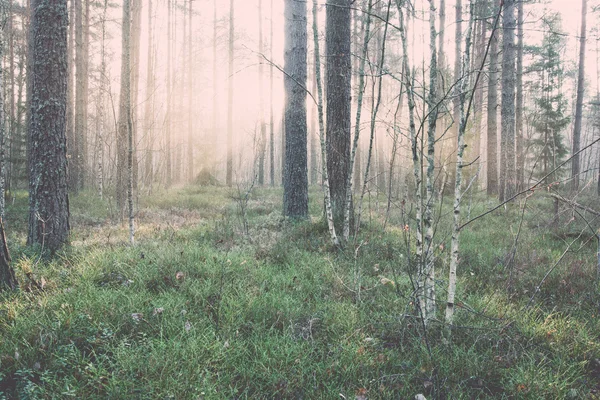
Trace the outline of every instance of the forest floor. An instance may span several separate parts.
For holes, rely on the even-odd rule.
[[[362,229],[355,242],[340,252],[332,248],[321,215],[321,191],[311,188],[311,221],[292,224],[281,219],[281,189],[255,189],[246,204],[230,189],[214,187],[185,187],[141,197],[136,246],[127,244],[127,227],[117,222],[111,202],[85,192],[71,198],[73,235],[71,246],[50,260],[40,257],[40,251],[24,247],[27,212],[26,193],[19,193],[9,206],[6,224],[14,263],[22,289],[0,295],[0,398],[159,399],[411,399],[420,392],[430,399],[506,398],[515,399],[600,398],[600,298],[596,274],[596,239],[581,220],[566,211],[557,225],[552,222],[552,202],[532,196],[523,215],[518,201],[473,223],[462,232],[456,325],[448,339],[442,323],[433,322],[425,335],[414,310],[407,236],[412,230],[400,205],[394,205],[384,232],[385,198],[366,198]],[[448,202],[440,214],[436,235],[438,317],[443,318],[449,254],[451,209]],[[465,218],[477,216],[497,203],[477,193],[464,206]]]

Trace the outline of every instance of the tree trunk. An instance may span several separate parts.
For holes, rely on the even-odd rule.
[[[234,0],[230,0],[229,34],[228,53],[229,60],[228,65],[228,104],[227,127],[227,154],[226,177],[226,185],[232,187],[233,165],[233,107],[234,85],[234,41],[235,37],[234,26]]]
[[[424,224],[425,234],[424,247],[425,251],[424,258],[424,268],[422,272],[424,293],[424,300],[421,306],[424,317],[425,324],[435,317],[436,312],[435,297],[435,274],[433,240],[433,210],[435,191],[434,185],[435,179],[435,138],[438,110],[437,101],[438,97],[437,92],[437,60],[436,41],[437,35],[435,25],[435,9],[434,0],[429,0],[430,6],[430,54],[429,79],[429,91],[427,100],[429,112],[428,125],[427,156],[427,171],[426,202],[424,210]]]
[[[263,30],[263,13],[262,0],[258,0],[258,21],[259,39],[258,70],[259,100],[259,131],[258,152],[259,150],[258,159],[259,163],[258,178],[258,184],[263,186],[265,182],[265,169],[266,147],[266,126],[264,114],[264,74],[263,57],[264,53]]]
[[[138,114],[139,83],[140,77],[140,53],[142,8],[142,4],[141,0],[131,0],[131,6],[132,19],[131,28],[131,115],[131,119],[133,142],[133,188],[137,191],[139,171],[138,152],[137,154],[138,144],[139,121]]]
[[[75,4],[80,0],[70,0],[69,30],[68,35],[68,65],[67,106],[66,127],[67,147],[68,169],[68,179],[69,189],[75,193],[77,190],[77,139],[74,128],[75,114],[74,92],[73,87],[76,66],[74,58],[75,36],[75,26],[77,21],[75,17]]]
[[[582,121],[583,107],[583,102],[585,83],[585,65],[586,33],[587,0],[582,0],[581,23],[579,58],[578,75],[577,94],[575,116],[573,136],[573,143],[572,152],[573,156],[572,163],[572,169],[571,173],[572,181],[571,186],[574,191],[579,188],[580,160],[580,156],[578,153],[580,148]]]
[[[74,127],[75,131],[74,135],[75,139],[75,151],[71,176],[72,180],[71,190],[75,192],[83,188],[83,181],[85,164],[84,153],[84,143],[86,135],[87,103],[87,95],[85,90],[87,75],[88,58],[86,52],[85,40],[84,7],[83,0],[75,0],[75,48],[76,65],[75,82],[75,123]]]
[[[353,174],[360,174],[360,154],[358,151],[360,147],[359,143],[360,135],[360,124],[362,111],[363,99],[365,84],[365,66],[368,53],[368,46],[370,37],[371,15],[373,4],[372,0],[368,0],[367,13],[363,16],[364,38],[362,48],[362,52],[358,67],[358,77],[357,100],[356,118],[354,127],[355,129],[350,161],[349,166],[353,166],[358,156],[356,171],[350,170],[348,174],[345,198],[343,228],[343,238],[344,242],[348,241],[350,230],[350,211],[352,199],[352,193],[354,181]],[[361,195],[361,202],[358,204],[362,204],[362,197],[364,194],[364,186]],[[358,183],[360,188],[360,176]]]
[[[172,0],[168,0],[167,44],[167,97],[165,125],[166,125],[165,146],[166,170],[166,187],[169,188],[172,184],[172,148],[171,128],[172,122],[172,60],[172,33],[173,29],[172,14]]]
[[[68,74],[67,45],[68,13],[66,0],[32,0],[32,6],[30,39],[31,73],[29,77],[31,92],[29,135],[30,150],[29,193],[29,226],[27,243],[31,245],[38,244],[54,252],[67,242],[70,229],[69,220],[69,204],[67,186],[66,131],[67,81]]]
[[[151,188],[154,178],[154,155],[153,151],[154,143],[154,126],[155,98],[154,94],[155,88],[154,54],[153,31],[153,5],[152,0],[148,0],[148,42],[147,65],[147,75],[144,118],[144,134],[146,137],[146,147],[144,163],[144,181],[147,187]]]
[[[497,148],[498,144],[497,133],[498,80],[498,34],[497,30],[493,29],[490,35],[490,51],[488,97],[487,100],[487,195],[494,195],[498,194],[498,165]],[[494,0],[501,4],[501,0]]]
[[[194,116],[193,103],[193,38],[192,30],[193,16],[193,0],[189,0],[189,13],[188,17],[189,21],[188,28],[188,58],[187,62],[188,72],[188,113],[187,111],[188,119],[188,146],[187,150],[188,152],[187,156],[188,160],[187,181],[192,184],[195,174],[194,152],[195,144],[193,125]]]
[[[515,91],[516,81],[515,58],[515,43],[514,43],[516,23],[515,16],[515,0],[504,0],[503,5],[503,46],[502,69],[501,138],[501,156],[500,177],[499,198],[501,202],[513,196],[516,192],[516,170],[515,147]]]
[[[467,92],[470,86],[467,71],[470,63],[471,39],[473,23],[472,4],[471,6],[471,16],[466,38],[465,56],[463,62],[463,78],[460,82],[460,88],[459,109],[460,117],[458,135],[457,139],[456,176],[454,191],[453,218],[453,225],[451,243],[451,251],[448,290],[445,317],[446,323],[452,325],[454,316],[454,303],[456,291],[456,276],[459,260],[460,221],[462,193],[463,163],[463,157],[465,149],[465,137],[468,115],[465,111],[465,105],[467,98]]]
[[[285,70],[284,85],[286,95],[285,106],[285,154],[283,207],[285,216],[296,219],[303,219],[308,217],[308,187],[307,164],[307,128],[306,105],[307,59],[307,12],[306,3],[293,0],[285,0],[285,10],[284,14],[285,26],[284,69]]]
[[[3,221],[0,218],[0,292],[5,289],[12,290],[17,288],[18,284],[14,270],[10,264],[11,260],[5,234]]]
[[[517,178],[517,190],[523,190],[525,182],[524,181],[525,158],[524,149],[524,140],[523,131],[524,127],[523,118],[523,109],[524,105],[523,94],[523,54],[524,16],[523,1],[518,1],[517,6],[518,10],[517,37],[516,84],[516,143],[516,150],[517,164],[516,168]]]
[[[273,63],[270,63],[270,96],[270,158],[270,182],[272,187],[276,186],[275,185],[275,151],[274,128],[274,106],[273,102],[274,88],[274,68]],[[270,7],[270,59],[273,60],[273,47],[274,37],[273,30],[273,0],[271,0]]]
[[[118,210],[120,211],[121,219],[124,219],[126,209],[128,201],[129,161],[129,141],[131,121],[132,116],[131,109],[131,74],[131,0],[124,0],[123,5],[122,38],[121,81],[119,104],[119,116],[117,145],[118,151],[117,158],[117,198]]]
[[[351,104],[351,0],[328,0],[326,8],[326,125],[327,157],[327,165],[330,184],[334,219],[338,225],[343,221],[344,209],[346,197],[348,176],[350,170]]]
[[[326,215],[330,237],[334,246],[339,246],[339,240],[337,236],[333,218],[330,189],[326,162],[327,158],[325,132],[323,113],[323,95],[321,77],[320,52],[318,29],[318,4],[317,0],[313,0],[312,16],[313,36],[315,58],[314,68],[315,66],[315,74],[314,78],[318,96],[317,105],[319,128],[320,147],[321,151],[324,198]]]

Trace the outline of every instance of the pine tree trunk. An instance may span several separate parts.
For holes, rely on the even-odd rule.
[[[229,59],[228,66],[228,104],[227,127],[227,154],[226,177],[226,185],[230,187],[232,186],[233,169],[233,107],[234,85],[234,64],[234,41],[235,37],[234,26],[234,0],[230,0],[229,34],[228,55]]]
[[[308,187],[307,164],[307,126],[306,103],[307,61],[307,12],[306,3],[293,0],[285,0],[285,9],[284,13],[285,27],[284,70],[285,70],[284,85],[286,95],[285,106],[285,155],[283,212],[285,216],[295,219],[303,219],[308,217]]]
[[[487,195],[494,195],[498,194],[498,163],[497,148],[498,144],[497,133],[498,80],[498,34],[497,30],[492,30],[490,37],[490,47],[489,78],[487,105]],[[492,0],[498,3],[497,8],[502,0]]]
[[[67,188],[66,127],[68,60],[67,43],[68,13],[66,0],[32,0],[30,41],[31,73],[29,77],[31,92],[29,135],[29,155],[30,159],[29,184],[29,226],[27,244],[38,244],[54,252],[67,242],[70,229],[69,220],[69,204]]]
[[[516,84],[515,53],[515,30],[516,26],[515,13],[515,0],[504,0],[503,5],[503,46],[502,71],[501,133],[501,156],[500,177],[499,198],[501,202],[513,196],[516,192],[516,169],[515,146],[515,88]]]
[[[343,222],[344,208],[346,201],[348,175],[350,170],[351,142],[350,144],[351,118],[351,0],[328,0],[326,7],[326,127],[327,157],[327,165],[332,201],[334,219],[338,225]]]
[[[265,169],[266,147],[266,124],[264,114],[264,68],[262,59],[264,54],[263,29],[263,13],[262,0],[258,0],[258,21],[259,39],[258,70],[259,100],[259,131],[258,152],[259,150],[258,159],[259,163],[258,178],[258,184],[263,186],[265,182]]]
[[[9,290],[13,290],[17,288],[18,284],[14,270],[10,264],[11,260],[7,244],[3,221],[0,218],[0,292],[7,289]]]
[[[273,63],[271,63],[269,72],[270,76],[270,101],[270,170],[270,181],[271,187],[275,187],[275,145],[274,132],[275,128],[274,121],[274,103],[273,99],[274,91],[274,68]],[[271,0],[270,7],[270,59],[273,60],[273,44],[274,40],[273,19],[273,0]]]
[[[117,158],[117,202],[121,217],[124,220],[126,209],[128,205],[129,189],[129,144],[130,128],[132,124],[131,120],[132,116],[131,109],[131,41],[131,0],[124,0],[123,5],[122,36],[121,81],[119,104],[119,112],[118,135],[117,145],[118,151]]]
[[[139,122],[137,104],[138,106],[140,71],[140,54],[142,7],[142,0],[131,0],[131,6],[132,19],[131,28],[131,115],[131,119],[133,142],[133,187],[135,192],[138,186],[139,166],[137,148],[138,150],[138,142]]]
[[[573,154],[571,175],[572,179],[571,187],[575,192],[579,187],[580,161],[580,156],[578,153],[580,148],[582,121],[583,107],[583,101],[585,85],[585,65],[586,33],[587,0],[582,0],[581,23],[579,58],[578,75],[577,94],[574,126],[573,135],[573,141],[572,154]]]
[[[75,144],[73,164],[71,171],[72,184],[71,189],[75,192],[79,191],[83,186],[83,171],[85,163],[84,156],[84,140],[86,133],[86,123],[87,100],[85,90],[85,80],[87,76],[87,56],[85,53],[85,34],[83,0],[75,0],[75,55],[76,59],[75,63],[76,67],[75,80],[75,117],[74,132]]]
[[[188,152],[187,156],[188,160],[188,171],[187,179],[190,184],[194,181],[195,172],[194,153],[195,143],[193,125],[194,116],[193,103],[193,87],[194,83],[193,76],[193,36],[192,32],[193,14],[193,6],[192,4],[193,0],[189,0],[189,24],[188,31],[189,29],[188,38],[188,59],[187,63],[188,71],[188,125]]]
[[[218,122],[219,120],[219,101],[218,103],[219,95],[217,51],[218,30],[217,9],[218,5],[216,0],[214,0],[213,7],[213,41],[212,45],[213,57],[213,83],[213,89],[212,132],[212,136],[208,153],[208,165],[210,166],[210,170],[216,172],[216,165],[217,157],[215,156],[218,152],[219,132]]]
[[[524,33],[524,17],[523,0],[517,3],[518,10],[517,37],[516,84],[516,150],[517,164],[516,168],[517,178],[517,190],[523,190],[525,182],[524,181],[525,158],[524,149],[524,138],[523,131],[524,127],[523,118],[523,109],[524,105],[523,94],[523,53],[524,49],[523,45]]]
[[[172,170],[172,140],[171,136],[172,122],[172,61],[172,34],[173,30],[172,11],[172,0],[168,0],[167,45],[167,84],[166,82],[167,89],[166,119],[165,123],[166,127],[165,137],[166,178],[166,187],[169,188],[172,184],[172,179],[173,175]]]
[[[154,94],[156,82],[155,81],[154,60],[153,6],[152,0],[148,0],[148,42],[147,65],[147,76],[144,118],[144,134],[146,137],[146,147],[144,163],[144,181],[147,187],[151,188],[154,178],[154,155],[153,151],[154,145],[154,118],[155,98]]]
[[[76,23],[75,12],[75,4],[80,0],[70,0],[69,30],[68,35],[68,73],[66,130],[67,144],[68,172],[68,179],[69,189],[73,192],[77,192],[77,139],[74,128],[75,114],[74,105],[74,79],[76,66],[74,58],[75,36],[75,27]]]

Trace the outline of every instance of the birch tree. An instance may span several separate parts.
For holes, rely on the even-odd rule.
[[[326,215],[330,237],[334,246],[339,246],[339,240],[337,236],[334,221],[327,165],[327,152],[325,134],[323,106],[323,95],[321,74],[320,51],[318,25],[318,4],[317,0],[313,0],[312,15],[313,38],[315,57],[315,82],[317,90],[317,107],[319,131],[320,145],[322,161],[321,166],[322,168],[324,199]]]

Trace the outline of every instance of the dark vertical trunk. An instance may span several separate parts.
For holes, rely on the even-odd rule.
[[[331,195],[333,214],[336,225],[342,223],[346,194],[346,187],[349,170],[351,138],[351,16],[351,0],[328,0],[326,10],[326,116],[327,164]]]
[[[516,84],[515,53],[515,30],[516,26],[515,11],[515,0],[504,0],[503,5],[503,43],[502,72],[501,129],[501,157],[500,176],[499,199],[503,201],[513,196],[516,191],[516,169],[515,146],[515,88]]]
[[[285,28],[284,68],[286,72],[284,79],[284,86],[286,95],[285,106],[285,154],[283,211],[285,216],[292,218],[308,218],[308,186],[307,163],[307,126],[306,103],[307,61],[307,3],[294,0],[285,0],[285,10],[284,14]]]
[[[73,192],[77,192],[82,186],[83,168],[84,163],[83,156],[83,139],[85,135],[85,127],[84,123],[85,115],[85,110],[87,106],[87,102],[85,98],[85,89],[84,82],[88,72],[84,69],[86,64],[85,57],[83,11],[83,0],[74,0],[75,4],[75,64],[76,68],[75,77],[75,108],[74,131],[74,139],[73,156],[71,172],[71,184],[70,188]]]
[[[70,7],[68,43],[68,80],[66,129],[67,145],[68,171],[69,189],[73,191],[77,191],[77,139],[75,134],[74,125],[75,114],[74,105],[74,94],[73,87],[75,66],[74,53],[75,42],[74,41],[74,35],[76,22],[75,15],[75,3],[79,0],[70,0]]]
[[[12,290],[16,289],[18,284],[14,270],[10,264],[11,260],[8,248],[4,229],[4,225],[1,219],[0,222],[0,291],[7,289]]]
[[[233,166],[233,107],[234,85],[233,67],[234,59],[234,19],[234,0],[230,0],[229,32],[228,62],[229,66],[228,71],[228,104],[227,127],[227,154],[226,177],[226,186],[232,186]]]
[[[29,77],[31,92],[29,135],[30,168],[29,175],[29,226],[27,243],[31,245],[38,244],[54,252],[67,242],[70,228],[69,223],[69,204],[67,188],[66,127],[68,61],[67,42],[68,12],[66,0],[32,0],[30,40],[31,73]]]
[[[128,147],[132,114],[131,109],[131,16],[131,4],[130,0],[124,0],[123,5],[122,40],[121,83],[119,102],[119,112],[117,144],[117,203],[121,218],[124,219],[127,204],[128,188],[128,168],[129,154]]]
[[[498,32],[492,29],[490,40],[489,85],[487,103],[487,191],[488,195],[493,195],[498,194],[498,175],[497,138],[497,117],[498,95]],[[493,0],[499,4],[501,0]]]
[[[523,131],[524,127],[523,118],[523,109],[524,105],[523,94],[523,41],[524,29],[523,25],[524,21],[524,16],[523,1],[519,1],[517,6],[518,8],[517,44],[516,77],[516,148],[517,164],[516,168],[517,178],[517,186],[518,190],[522,190],[524,186],[524,166],[525,162],[524,145],[524,138]]]
[[[572,154],[573,154],[571,175],[572,177],[572,190],[577,190],[579,187],[580,161],[580,155],[578,153],[580,148],[582,121],[584,91],[585,79],[585,59],[586,37],[586,26],[587,0],[582,0],[581,27],[579,57],[578,75],[577,94],[575,116],[573,136],[573,141]]]

